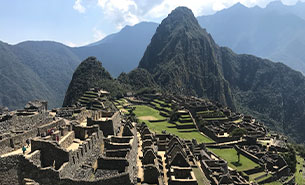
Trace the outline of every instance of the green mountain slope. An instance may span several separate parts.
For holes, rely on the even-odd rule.
[[[240,55],[236,54],[227,48],[217,46],[210,35],[204,30],[200,28],[191,11],[186,8],[179,7],[170,14],[159,26],[138,67],[143,68],[150,72],[155,81],[164,90],[177,93],[189,95],[195,95],[203,97],[207,97],[213,100],[217,100],[230,106],[234,106],[239,111],[246,113],[250,113],[264,121],[269,126],[279,130],[290,136],[300,142],[304,142],[305,138],[305,134],[302,130],[305,126],[304,121],[305,111],[305,77],[299,72],[293,70],[281,63],[276,63],[253,56],[249,55]]]
[[[80,62],[77,56],[72,52],[71,52],[69,47],[59,43],[46,41],[28,41],[15,45],[11,45],[3,43],[0,43],[2,50],[0,50],[0,65],[4,66],[1,73],[2,78],[5,79],[1,85],[1,90],[2,92],[0,96],[1,101],[0,104],[7,106],[12,109],[22,108],[26,102],[35,99],[46,99],[49,103],[49,107],[56,107],[61,106],[68,85],[74,70]]]
[[[36,74],[27,66],[22,63],[19,59],[11,50],[10,45],[0,42],[0,79],[1,83],[0,94],[0,105],[4,105],[12,109],[22,108],[29,100],[38,99],[47,99],[54,102],[56,98],[55,95],[50,92],[48,88],[43,81],[41,81],[37,74]]]
[[[165,19],[162,22],[159,26],[139,64],[139,68],[144,68],[152,74],[154,79],[163,89],[172,93],[179,93],[189,95],[194,95],[207,98],[218,101],[225,105],[229,105],[231,107],[235,107],[227,81],[223,77],[217,63],[217,53],[218,47],[208,33],[200,27],[196,19],[190,10],[185,8],[177,8]]]
[[[101,88],[108,91],[112,93],[113,96],[119,96],[122,90],[120,85],[119,82],[112,78],[109,72],[104,69],[106,68],[103,67],[101,62],[99,61],[94,57],[89,57],[80,64],[77,68],[73,74],[73,76],[66,93],[65,98],[63,104],[63,106],[70,106],[76,103],[77,100],[87,91],[91,88]]]

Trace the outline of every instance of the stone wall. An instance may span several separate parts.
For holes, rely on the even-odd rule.
[[[98,125],[101,131],[102,129],[104,136],[112,135],[116,135],[119,130],[119,128],[121,125],[121,121],[119,112],[117,111],[108,119],[104,121],[100,120],[96,120],[90,117],[87,118],[87,125],[89,126]]]
[[[64,136],[62,138],[59,143],[60,147],[65,148],[69,147],[73,142],[73,141],[75,138],[75,134],[72,130],[71,132],[69,132]]]
[[[78,149],[73,151],[70,151],[69,158],[70,163],[68,164],[74,165],[78,165],[82,163],[83,163],[86,158],[86,157],[91,155],[95,148],[99,148],[103,141],[103,135],[101,131],[94,133],[80,145]]]
[[[51,123],[45,124],[41,126],[39,126],[37,132],[38,130],[38,135],[42,135],[43,133],[47,133],[48,130],[54,128],[58,128],[65,125],[65,121],[62,119],[58,119],[60,120],[52,121]]]
[[[50,115],[46,112],[42,112],[44,113],[40,113],[30,116],[19,116],[15,115],[10,119],[6,121],[2,122],[0,122],[0,134],[12,131],[13,130],[29,130],[33,128],[34,127],[51,122],[54,119],[51,117],[47,115]]]
[[[263,165],[263,163],[259,158],[252,154],[242,149],[236,145],[233,147],[241,154],[248,158],[254,162],[259,164],[262,165]]]
[[[59,185],[99,185],[103,184],[112,185],[130,185],[132,184],[130,181],[128,172],[127,172],[116,175],[115,175],[111,177],[105,178],[99,180],[93,181],[87,181],[71,179],[61,179]]]
[[[0,141],[0,155],[6,153],[7,153],[23,146],[26,145],[26,140],[32,138],[36,137],[42,130],[46,129],[51,125],[55,127],[55,126],[59,126],[64,124],[64,122],[62,119],[60,120],[52,122],[53,120],[53,118],[48,117],[46,113],[39,114],[31,116],[15,116],[10,120],[4,123],[7,124],[9,128],[14,126],[15,125],[24,125],[28,127],[30,127],[25,130],[20,131],[20,133],[16,134],[11,134],[10,133],[11,137],[7,137],[1,140]],[[44,124],[50,122],[51,120],[52,124]],[[3,124],[3,122],[0,123],[1,124]]]
[[[0,183],[1,185],[5,185],[20,184],[21,180],[20,182],[18,175],[18,171],[19,165],[20,155],[13,155],[15,156],[10,156],[2,158],[0,158]]]
[[[5,138],[4,140],[0,140],[0,154],[2,154],[10,152],[18,148],[20,148],[25,145],[26,145],[26,140],[30,138],[36,137],[37,135],[37,130],[35,127],[33,130],[27,131],[23,133],[13,136],[9,138]]]
[[[126,168],[129,164],[129,161],[128,163],[127,158],[123,158],[109,157],[100,156],[100,158],[98,160],[98,167],[99,169],[116,170],[120,173],[121,173],[125,172]]]
[[[60,148],[60,147],[57,143],[53,141],[49,141],[43,140],[33,139],[35,140],[31,140],[31,151],[40,150],[41,152],[41,166],[44,167],[50,167],[54,166],[56,168],[54,169],[59,169],[63,164],[64,163],[69,161],[69,152],[66,151]]]
[[[99,128],[97,125],[87,126],[83,127],[85,126],[73,125],[73,129],[75,133],[75,137],[79,139],[84,140],[89,136],[90,136],[94,133],[98,132]]]
[[[130,152],[127,158],[129,162],[128,171],[129,172],[131,181],[134,181],[132,182],[136,183],[138,169],[137,164],[137,160],[138,144],[137,132],[135,127],[130,131],[132,131],[134,136],[132,144],[132,147]]]

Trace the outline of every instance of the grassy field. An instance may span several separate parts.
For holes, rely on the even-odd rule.
[[[254,168],[258,166],[260,166],[256,163],[255,163],[249,159],[242,155],[240,155],[240,161],[238,164],[238,159],[237,152],[234,148],[226,149],[214,149],[210,148],[209,150],[213,152],[220,157],[228,162],[229,167],[234,168],[232,169],[237,169],[238,171],[242,171]]]
[[[303,176],[303,172],[299,173],[299,170],[303,169],[303,164],[305,164],[304,161],[303,157],[302,159],[298,154],[296,157],[297,158],[297,162],[301,164],[297,164],[296,168],[295,177],[296,183],[302,185],[300,184],[305,184],[305,180]]]
[[[150,123],[149,121],[141,120],[140,121],[140,122],[144,121],[150,129],[156,132],[161,133],[161,131],[165,130],[170,133],[172,133],[182,138],[187,139],[195,139],[199,142],[209,143],[214,141],[213,140],[207,137],[202,135],[195,129],[177,129],[175,124],[171,123],[167,121]],[[137,117],[146,116],[152,116],[156,118],[158,120],[160,120],[167,119],[159,114],[159,111],[145,105],[137,105],[135,110],[134,113],[135,113]]]

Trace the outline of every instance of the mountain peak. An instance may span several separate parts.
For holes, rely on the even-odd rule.
[[[175,27],[177,27],[177,25],[183,25],[189,27],[197,26],[200,27],[197,20],[194,15],[192,11],[189,8],[185,7],[178,7],[172,11],[168,16],[168,17],[164,19],[160,25],[160,26],[165,25],[172,25]]]
[[[272,8],[276,7],[280,7],[285,6],[282,2],[281,0],[276,0],[278,1],[273,1],[268,4],[267,7],[267,8],[274,7]]]
[[[162,21],[145,52],[143,57],[139,63],[139,67],[147,70],[164,90],[169,92],[187,95],[193,95],[201,97],[206,97],[221,102],[226,105],[234,107],[230,90],[226,82],[223,78],[217,63],[217,55],[218,47],[208,33],[203,29],[199,25],[191,10],[185,7],[179,7],[174,10]],[[214,92],[226,92],[224,94]],[[205,85],[209,83],[209,87]]]
[[[230,8],[238,9],[242,9],[247,8],[246,6],[239,2],[235,4]]]
[[[112,78],[108,71],[106,71],[101,62],[95,57],[88,57],[87,59],[82,62],[81,63],[77,68],[74,73],[65,96],[63,106],[70,106],[74,104],[87,90],[93,87],[97,87],[100,88],[102,84],[110,82],[108,81],[112,82]]]

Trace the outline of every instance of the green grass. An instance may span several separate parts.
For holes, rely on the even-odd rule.
[[[242,122],[242,119],[238,119],[238,120],[233,121],[233,123],[238,123]]]
[[[282,185],[282,183],[278,181],[274,181],[274,182],[263,184],[266,185]]]
[[[230,167],[239,171],[242,171],[251,169],[256,167],[259,166],[257,163],[255,163],[249,159],[242,155],[240,155],[240,161],[238,164],[238,159],[237,152],[234,148],[224,149],[218,149],[210,148],[209,150],[213,152],[221,158],[227,161],[229,166]]]
[[[200,111],[196,113],[198,114],[200,114],[211,113],[215,111],[208,110],[206,111]]]
[[[204,178],[207,178],[205,177],[204,177],[200,169],[198,168],[192,168],[193,171],[197,181],[198,185],[205,185],[206,184],[204,180]]]
[[[301,164],[297,164],[296,168],[295,177],[296,183],[302,185],[300,184],[305,184],[305,180],[303,176],[303,172],[301,173],[298,172],[300,171],[298,170],[303,169],[303,164],[305,164],[304,161],[303,157],[302,159],[298,154],[296,157],[297,158],[297,162],[298,162]]]
[[[225,117],[216,117],[218,118],[214,117],[216,118],[203,118],[204,120],[209,121],[222,120],[226,120],[229,118]]]
[[[250,181],[254,181],[254,179],[262,175],[266,174],[266,172],[261,172],[257,173],[249,175],[249,177]]]
[[[145,105],[137,105],[133,107],[136,107],[135,111],[134,109],[134,113],[135,113],[137,117],[146,116],[152,116],[159,120],[166,119],[166,118],[160,115],[158,110],[157,110]]]
[[[154,99],[153,101],[158,103],[159,104],[168,104],[163,101],[158,99]]]
[[[165,130],[170,133],[172,133],[182,138],[187,139],[195,139],[199,142],[210,143],[210,142],[214,142],[213,140],[205,136],[201,135],[199,131],[195,129],[177,129],[174,124],[170,123],[167,121],[150,123],[149,121],[144,121],[151,130],[160,133],[164,130]],[[145,105],[137,105],[135,110],[134,112],[138,118],[142,116],[152,116],[159,120],[166,119],[166,118],[160,115],[159,116],[159,111]],[[141,123],[144,120],[140,120]]]

